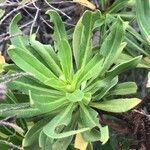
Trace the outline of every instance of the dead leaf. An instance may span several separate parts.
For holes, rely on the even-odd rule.
[[[81,135],[82,134],[77,134],[75,140],[74,148],[75,147],[77,149],[82,150],[86,150],[87,146],[88,146],[88,142],[84,141],[84,140]]]
[[[95,10],[96,8],[96,6],[92,3],[87,0],[74,0],[72,1],[80,4],[91,9],[91,10]]]

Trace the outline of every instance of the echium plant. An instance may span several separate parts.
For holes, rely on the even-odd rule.
[[[115,23],[114,22],[106,34],[106,36],[102,43],[98,52],[95,52],[92,44],[92,35],[93,31],[99,28],[99,23],[101,19],[101,15],[100,11],[90,12],[92,11],[86,11],[80,19],[75,27],[71,44],[69,44],[68,38],[62,21],[58,13],[52,10],[46,12],[48,13],[54,25],[54,31],[53,36],[54,46],[43,44],[36,40],[34,35],[29,37],[25,35],[14,36],[11,40],[12,44],[8,50],[8,53],[15,65],[4,65],[2,68],[10,71],[7,73],[16,72],[20,72],[24,71],[33,75],[29,76],[23,77],[11,82],[7,85],[9,89],[22,91],[23,94],[29,95],[29,101],[16,104],[2,104],[0,107],[2,117],[11,116],[15,116],[19,118],[25,118],[38,117],[39,121],[32,126],[26,134],[22,144],[25,149],[63,150],[67,149],[70,144],[74,142],[74,135],[80,135],[90,146],[93,141],[100,141],[104,144],[108,141],[109,137],[108,127],[100,124],[98,116],[98,110],[113,112],[125,112],[136,106],[141,101],[136,98],[120,98],[115,99],[114,95],[122,95],[131,94],[136,92],[136,87],[135,83],[131,82],[122,83],[118,84],[118,75],[122,72],[137,65],[141,58],[141,56],[136,57],[120,64],[116,65],[114,63],[126,45],[123,41],[126,26],[119,17]],[[20,14],[17,14],[12,21],[10,27],[10,34],[13,35],[21,33],[17,25],[18,22],[21,18]],[[11,108],[6,110],[6,108]]]

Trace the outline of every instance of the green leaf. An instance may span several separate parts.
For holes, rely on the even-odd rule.
[[[65,132],[60,133],[56,133],[56,128],[60,126],[67,126],[70,122],[72,117],[72,113],[74,109],[74,108],[73,104],[70,104],[65,110],[61,112],[48,123],[43,129],[43,131],[48,137],[56,139],[64,138],[78,133],[83,132],[89,129],[90,128],[85,128],[77,130],[73,130]]]
[[[68,39],[67,37],[67,33],[66,33],[64,25],[59,15],[56,11],[52,10],[48,10],[50,11],[47,11],[47,13],[51,18],[51,20],[54,24],[54,32],[53,37],[55,44],[56,49],[58,50],[58,54],[60,61],[63,72],[65,76],[66,80],[70,80],[72,72],[73,67],[72,64],[72,55],[71,48],[67,39]]]
[[[107,96],[116,95],[124,95],[136,93],[137,89],[136,83],[132,82],[124,82],[126,83],[121,83],[116,85],[115,87],[111,89],[107,95]]]
[[[65,79],[69,81],[71,80],[73,71],[73,68],[72,63],[73,65],[72,58],[72,53],[71,48],[67,40],[63,39],[62,38],[59,44],[59,48],[58,55],[62,68],[63,72],[65,76]]]
[[[98,54],[96,55],[85,65],[86,66],[80,69],[79,70],[75,75],[74,77],[74,81],[75,83],[73,84],[76,84],[76,81],[79,87],[81,83],[90,79],[90,78],[95,79],[100,73],[102,69],[102,65],[104,60],[103,60],[102,56],[101,56]]]
[[[80,126],[85,127],[87,127],[91,129],[97,126],[98,128],[100,126],[98,116],[97,118],[98,114],[96,111],[89,107],[84,105],[81,103],[80,104],[80,108],[81,106],[80,111],[80,116],[79,120],[80,118],[79,122]]]
[[[145,38],[144,40],[142,36],[139,32],[135,31],[137,30],[135,29],[130,25],[128,25],[127,29],[128,33],[127,31],[126,34],[130,34],[129,33],[134,36],[134,38],[138,39],[138,40],[144,44],[148,44],[147,43],[145,40]]]
[[[47,95],[51,94],[52,95],[64,95],[64,93],[60,91],[52,89],[50,87],[43,84],[39,82],[35,79],[27,77],[24,77],[17,79],[8,83],[7,82],[7,87],[12,90],[18,90],[24,92],[26,94],[30,93],[28,92],[31,91],[36,94],[40,94],[38,93],[45,95],[43,94]]]
[[[28,106],[30,105],[27,103],[21,103],[19,104],[1,104],[0,107],[0,116],[3,117],[14,116],[12,117],[16,116],[18,118],[28,118],[42,114],[43,113],[36,108],[32,108]]]
[[[45,13],[48,14],[50,16],[50,20],[54,23],[54,30],[53,39],[55,43],[55,46],[58,51],[60,50],[60,47],[59,47],[62,40],[67,40],[67,35],[64,25],[60,16],[55,10],[49,10]]]
[[[136,57],[127,61],[125,61],[121,63],[118,65],[117,65],[111,69],[112,70],[107,71],[106,78],[104,78],[100,80],[99,79],[94,81],[95,82],[90,83],[86,88],[85,91],[87,92],[91,91],[89,92],[95,93],[97,91],[103,89],[101,88],[105,88],[107,89],[108,86],[109,88],[109,82],[110,84],[111,80],[124,71],[125,71],[136,66],[140,61],[141,60],[141,56],[137,56],[139,57]],[[104,90],[103,92],[105,93]],[[107,87],[106,86],[107,84]]]
[[[101,139],[100,139],[102,142],[102,146],[104,144],[108,141],[109,137],[109,131],[108,126],[105,126],[100,128],[101,134]]]
[[[107,94],[109,90],[115,86],[118,82],[118,77],[116,77],[110,81],[108,79],[108,82],[106,82],[105,86],[97,92],[96,96],[94,96],[94,99],[96,99],[96,101],[100,100]],[[99,93],[99,91],[100,91],[100,92]]]
[[[127,5],[129,1],[130,0],[123,0],[119,1],[121,0],[117,0],[113,2],[113,3],[109,8],[107,13],[111,13],[114,14],[125,8],[125,7],[129,5]]]
[[[131,109],[137,105],[141,102],[141,100],[136,98],[126,98],[124,99],[120,99],[108,100],[103,102],[95,103],[91,103],[90,106],[98,109],[110,112],[120,113],[121,112],[125,112]]]
[[[136,40],[135,42],[135,37],[128,36],[130,35],[128,34],[127,33],[125,39],[128,44],[127,46],[133,50],[136,51],[138,51],[139,54],[144,54],[149,56],[150,54],[148,52],[147,53],[145,49],[140,47],[140,45]]]
[[[40,133],[42,130],[42,128],[52,119],[49,117],[47,117],[39,121],[35,124],[33,125],[31,129],[29,129],[24,138],[22,144],[23,147],[27,147],[31,146],[37,141],[39,141],[39,137]]]
[[[61,71],[59,62],[57,61],[59,61],[57,57],[57,56],[54,51],[52,47],[50,46],[52,45],[46,45],[42,44],[38,41],[35,40],[35,35],[32,35],[30,38],[30,42],[31,46],[35,49],[33,50],[36,51],[41,57],[52,71],[53,73],[54,71],[55,75],[60,76],[62,75],[62,71]],[[54,56],[55,54],[56,56]]]
[[[90,142],[99,141],[101,136],[100,137],[100,132],[94,128],[97,127],[99,128],[100,126],[98,117],[98,113],[94,110],[91,108],[87,106],[84,106],[81,102],[80,104],[80,108],[81,106],[80,111],[79,124],[79,128],[88,127],[89,127],[89,130],[85,132],[82,133],[82,136],[85,141]]]
[[[41,131],[40,133],[39,140],[39,146],[44,150],[53,150],[52,147],[52,139],[50,138]]]
[[[77,68],[80,68],[82,63],[83,68],[84,67],[86,63],[90,60],[92,51],[92,40],[91,42],[92,31],[94,27],[95,22],[99,19],[100,19],[101,15],[100,11],[90,12],[92,11],[85,11],[85,12],[80,19],[77,24],[74,31],[73,36],[73,51],[76,64]]]
[[[88,105],[91,100],[92,96],[91,92],[84,92],[83,104],[84,103],[86,105]]]
[[[136,10],[137,19],[141,32],[144,36],[146,40],[150,43],[150,28],[149,30],[150,18],[149,16],[150,12],[150,1],[148,0],[136,0],[136,8],[137,12]]]
[[[132,60],[131,59],[135,57],[133,56],[132,56],[127,53],[121,53],[121,54],[117,60],[116,59],[116,64],[122,64],[120,63],[124,62],[128,60]],[[144,60],[146,59],[141,59],[141,60],[137,65],[138,68],[150,68],[150,64],[149,63]],[[147,57],[146,56],[146,58],[147,58]]]
[[[9,27],[9,32],[12,37],[11,40],[10,38],[12,44],[16,47],[17,47],[21,48],[26,49],[26,46],[29,45],[29,41],[28,36],[24,35],[20,29],[19,28],[17,24],[21,19],[22,18],[20,13],[19,13],[17,14],[16,14],[14,18],[12,20]]]
[[[143,56],[138,56],[128,61],[126,61],[118,65],[117,65],[107,72],[107,78],[111,78],[111,79],[115,77],[117,75],[118,75],[123,72],[136,66],[140,61],[142,57]]]
[[[39,110],[46,113],[47,112],[51,112],[58,109],[58,108],[62,108],[63,107],[69,103],[69,101],[67,101],[65,95],[64,97],[60,96],[62,97],[58,96],[56,97],[49,95],[47,95],[35,94],[31,92],[29,93],[31,106],[38,108]]]
[[[53,150],[58,150],[61,146],[61,150],[67,150],[68,146],[71,144],[71,140],[72,141],[74,136],[73,135],[65,138],[61,138],[53,141],[52,146]],[[64,128],[63,132],[65,132],[69,130],[74,130],[76,125],[77,124],[72,123],[70,124]],[[73,122],[77,122],[74,120],[76,118],[71,118],[75,121]]]
[[[63,87],[62,83],[61,83],[55,75],[45,66],[36,58],[30,53],[29,52],[19,48],[11,47],[8,49],[8,53],[11,58],[15,63],[18,66],[25,71],[28,72],[32,73],[35,77],[36,78],[45,84],[53,87],[57,89],[57,88],[59,89]],[[22,59],[22,56],[24,56],[24,59]]]
[[[109,138],[108,129],[108,127],[101,127],[99,123],[98,113],[96,111],[89,107],[85,107],[84,105],[80,104],[81,108],[80,111],[79,126],[80,128],[84,127],[88,127],[91,129],[85,132],[81,133],[83,137],[86,140],[84,141],[90,142],[99,141],[103,142],[103,144],[107,142]],[[95,128],[96,127],[98,128]]]
[[[125,45],[124,43],[122,47],[121,44],[122,44],[123,36],[124,38],[125,29],[125,25],[123,21],[119,18],[118,18],[116,22],[113,25],[111,29],[111,31],[109,35],[107,36],[102,44],[100,51],[100,53],[105,59],[103,66],[103,70],[102,71],[104,75],[105,71],[109,69],[110,67],[116,60],[122,51]],[[121,47],[123,48],[120,48],[120,46],[121,46]]]
[[[77,90],[72,93],[66,93],[66,97],[69,101],[74,102],[82,101],[84,97],[84,93],[80,90],[79,89]]]

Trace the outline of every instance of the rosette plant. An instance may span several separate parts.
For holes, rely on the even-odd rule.
[[[10,40],[12,44],[8,50],[8,53],[14,64],[4,64],[3,69],[8,71],[8,73],[21,72],[29,73],[32,75],[20,78],[10,82],[6,85],[12,90],[18,90],[22,92],[22,94],[28,95],[29,101],[13,104],[2,104],[0,107],[2,117],[11,116],[15,116],[19,118],[29,118],[33,119],[32,126],[25,135],[22,145],[25,149],[30,149],[59,150],[57,149],[65,150],[74,143],[74,136],[76,136],[76,141],[80,138],[87,143],[88,148],[92,147],[92,142],[96,141],[100,141],[104,144],[108,141],[109,137],[108,127],[100,124],[98,110],[113,112],[125,112],[136,106],[141,101],[136,98],[118,98],[119,95],[123,95],[135,93],[137,88],[135,83],[131,82],[122,83],[118,84],[118,75],[122,72],[137,65],[141,58],[141,55],[132,59],[116,65],[114,63],[126,45],[123,41],[126,26],[119,17],[116,22],[112,24],[111,28],[106,32],[106,36],[101,45],[99,50],[95,52],[92,42],[93,31],[100,27],[101,17],[102,17],[100,11],[90,12],[92,11],[86,11],[75,26],[72,40],[68,42],[68,37],[63,23],[58,13],[52,10],[51,10],[46,13],[49,15],[54,26],[53,40],[55,44],[49,45],[43,44],[36,40],[36,35],[34,34],[29,37],[25,35],[19,30],[17,23],[21,19],[21,15],[17,14],[12,21],[10,27],[10,34],[13,35],[20,33],[22,34],[14,37]],[[78,147],[78,142],[75,143],[75,147]]]

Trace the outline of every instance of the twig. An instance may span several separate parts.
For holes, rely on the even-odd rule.
[[[30,36],[32,34],[34,26],[38,17],[40,9],[36,7],[37,9],[33,22],[31,26],[30,32]]]
[[[71,20],[72,18],[62,11],[57,8],[53,6],[46,0],[45,0],[46,4],[55,10],[59,12],[63,15],[67,17],[67,18]]]
[[[50,4],[58,4],[71,3],[75,3],[76,5],[76,2],[72,1],[61,1],[59,2],[50,2]]]
[[[10,36],[6,36],[10,34],[9,33],[8,31],[7,33],[0,35],[0,37],[3,37],[1,41],[0,39],[0,43],[4,42],[5,41],[9,40],[9,39],[19,35],[23,35],[22,34],[18,34]],[[20,29],[24,29],[23,28],[28,26],[29,25],[33,23],[33,19],[32,21],[28,22],[25,24],[23,24],[20,28]]]
[[[22,5],[24,6],[21,6],[17,8],[14,9],[4,16],[0,21],[0,25],[10,16],[15,12],[25,7],[26,5]],[[33,3],[33,2],[29,3],[27,5],[29,5]]]
[[[136,109],[134,109],[133,112],[136,112],[144,116],[148,117],[149,121],[150,119],[150,115],[145,113],[143,110],[140,111]]]
[[[17,36],[22,35],[23,34],[19,33],[18,34],[9,36],[4,37],[1,41],[0,39],[0,43],[1,43],[10,39]]]
[[[98,0],[93,0],[93,1],[97,8],[99,8],[99,4]]]
[[[75,25],[71,23],[65,22],[64,23],[64,24],[75,27]]]
[[[74,10],[75,6],[69,6],[69,7],[61,9],[62,12],[68,12]]]
[[[0,8],[10,7],[17,6],[21,5],[15,2],[10,2],[12,3],[2,3],[0,4]]]
[[[47,22],[42,16],[40,16],[41,20],[49,27],[52,29],[53,27],[48,23]]]
[[[22,8],[30,17],[34,19],[34,16],[25,9],[27,8],[32,9],[36,9],[34,7],[30,7],[26,5],[24,6],[26,7]],[[19,3],[19,0],[16,1]]]

